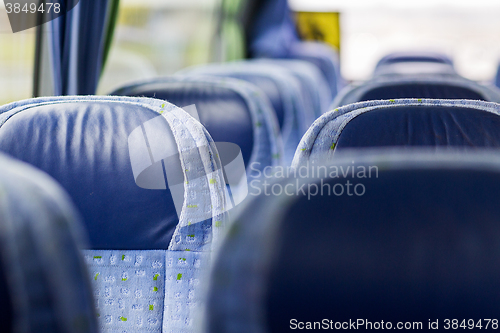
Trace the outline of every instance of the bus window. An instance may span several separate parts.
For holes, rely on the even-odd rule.
[[[0,4],[0,105],[15,101],[32,97],[32,85],[34,60],[35,38],[35,29],[31,29],[13,34],[5,8],[3,1]]]
[[[106,94],[129,81],[154,77],[160,75],[168,75],[188,66],[208,62],[211,58],[211,46],[217,26],[216,10],[220,4],[218,0],[121,0],[119,16],[111,52],[99,86],[99,93]]]
[[[479,81],[491,81],[496,71],[500,54],[500,22],[498,18],[500,14],[500,2],[493,0],[460,1],[456,0],[423,0],[415,1],[381,0],[288,0],[293,11],[300,12],[341,12],[341,70],[344,77],[349,80],[366,80],[370,77],[379,59],[392,52],[399,51],[427,50],[445,53],[453,58],[457,72],[467,78]]]

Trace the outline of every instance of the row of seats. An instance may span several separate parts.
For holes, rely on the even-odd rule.
[[[498,163],[486,159],[492,153],[464,154],[465,147],[497,147],[498,104],[477,100],[441,100],[422,98],[362,102],[343,106],[329,112],[322,109],[328,102],[328,89],[305,89],[313,84],[324,84],[326,77],[307,62],[269,59],[189,69],[173,77],[131,84],[108,97],[62,97],[31,99],[0,107],[0,150],[47,173],[65,189],[79,212],[89,240],[84,252],[88,274],[78,259],[76,242],[51,228],[66,226],[70,220],[78,230],[78,219],[64,195],[19,187],[20,194],[13,190],[13,200],[26,195],[30,204],[43,199],[48,223],[37,225],[31,221],[22,236],[45,235],[38,227],[66,239],[63,245],[49,248],[54,252],[26,264],[26,270],[42,270],[40,285],[34,285],[36,297],[46,297],[56,285],[67,295],[77,282],[81,300],[72,305],[74,295],[41,310],[44,320],[66,320],[83,332],[148,332],[195,332],[201,325],[210,332],[277,331],[288,330],[292,313],[300,322],[339,312],[338,318],[347,318],[360,304],[351,300],[366,296],[369,301],[359,317],[378,318],[370,309],[394,309],[391,319],[405,312],[399,305],[409,296],[416,300],[412,306],[425,306],[420,314],[439,313],[457,303],[453,297],[469,300],[466,310],[476,305],[477,313],[489,313],[486,300],[495,300],[496,293],[446,293],[442,308],[433,308],[426,282],[440,288],[452,273],[476,272],[474,276],[457,281],[456,285],[488,286],[488,273],[495,277],[496,271],[480,270],[497,258],[493,255],[483,258],[479,269],[470,259],[461,271],[452,264],[481,251],[471,246],[455,257],[452,249],[471,242],[463,238],[477,212],[466,194],[474,183],[482,184],[474,194],[485,213],[475,235],[485,253],[496,246],[491,237],[496,214],[492,206]],[[225,237],[225,226],[233,199],[225,168],[224,153],[214,142],[237,143],[249,175],[268,166],[287,166],[293,158],[293,168],[313,165],[380,166],[379,178],[366,180],[366,197],[335,197],[285,194],[248,200],[231,219],[232,223]],[[460,152],[353,152],[351,148],[428,146],[459,147]],[[19,275],[8,267],[0,276],[4,281],[4,316],[23,308],[10,306],[27,295],[11,295],[11,287]],[[383,231],[401,232],[397,221],[426,219],[426,224],[411,223],[399,240],[384,242]],[[450,260],[449,270],[440,275],[426,275],[418,268],[421,261],[432,266]],[[7,170],[24,170],[8,160],[0,182],[12,187],[21,182]],[[441,256],[435,256],[439,237],[450,225],[462,227],[442,246]],[[19,257],[12,256],[6,239],[1,250],[4,261],[15,267]],[[399,287],[384,285],[383,277],[401,274]],[[95,311],[87,306],[90,292],[84,274],[92,281]],[[352,250],[362,232],[368,252]],[[50,216],[58,204],[66,208],[65,218]],[[339,179],[326,179],[330,187],[355,177],[348,174]],[[32,253],[27,241],[20,241],[18,253]],[[301,185],[288,178],[280,183],[283,188]],[[423,258],[409,255],[426,244]],[[4,221],[5,226],[21,207],[11,204],[13,212]],[[370,230],[362,227],[365,220],[379,221]],[[422,212],[434,211],[443,206],[442,213],[429,217]],[[394,80],[407,80],[404,74],[391,74]],[[388,258],[384,255],[396,247],[398,255]],[[355,275],[350,263],[362,261]],[[319,180],[301,179],[302,184],[317,184]],[[404,280],[410,272],[420,274],[416,279]],[[440,234],[428,227],[440,222]],[[208,286],[208,304],[204,306],[204,289]],[[462,207],[457,215],[445,215],[457,207]],[[373,288],[372,281],[380,281],[381,289]],[[401,208],[400,215],[391,213],[395,206]],[[378,297],[386,290],[392,298]],[[48,313],[53,310],[67,312],[63,315]],[[452,187],[453,196],[442,195]],[[27,220],[43,218],[34,213]],[[331,216],[338,216],[338,223],[331,223]],[[333,280],[342,288],[330,288]],[[387,252],[380,250],[380,244],[386,244]],[[214,261],[215,266],[210,279],[208,275]],[[66,265],[70,255],[77,259]],[[453,80],[465,81],[453,73]],[[413,291],[411,282],[421,287]],[[20,316],[13,326],[23,323]],[[52,331],[45,327],[35,332]],[[410,242],[415,234],[422,237]],[[425,243],[430,236],[435,243]]]

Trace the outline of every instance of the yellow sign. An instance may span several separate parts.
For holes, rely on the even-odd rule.
[[[336,12],[296,12],[296,18],[297,26],[300,37],[304,40],[322,41],[329,44],[338,50],[340,50],[340,14]]]

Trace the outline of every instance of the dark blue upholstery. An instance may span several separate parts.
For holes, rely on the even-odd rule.
[[[229,142],[237,144],[241,149],[246,166],[250,160],[254,144],[254,137],[252,120],[248,104],[239,93],[233,90],[213,84],[198,82],[169,82],[165,80],[160,82],[156,81],[125,87],[114,92],[110,95],[146,97],[152,97],[165,100],[182,108],[193,104],[195,105],[201,122],[209,132],[215,142]]]
[[[444,318],[488,318],[496,316],[500,297],[497,281],[500,276],[500,270],[496,263],[500,258],[500,207],[498,203],[498,190],[500,186],[500,172],[496,171],[461,169],[453,171],[452,167],[434,170],[381,170],[378,179],[362,180],[367,189],[365,196],[315,197],[310,201],[305,197],[298,197],[284,216],[267,289],[266,310],[270,332],[280,332],[289,325],[290,317],[303,321],[321,321],[324,317],[341,322],[354,318],[360,318],[374,322],[382,320],[396,323],[402,321],[419,321],[428,326],[428,319],[440,319],[442,326]],[[330,186],[347,181],[343,179],[327,181]]]
[[[138,187],[135,183],[130,161],[127,137],[136,128],[145,122],[158,116],[158,113],[143,107],[125,104],[100,102],[96,101],[38,105],[11,116],[0,128],[0,150],[42,169],[58,181],[68,192],[75,202],[84,219],[90,239],[91,249],[167,249],[178,221],[170,191],[164,190],[149,190]]]
[[[395,83],[391,85],[388,84],[380,87],[374,88],[366,92],[359,100],[360,101],[392,99],[411,98],[423,98],[446,99],[459,99],[482,100],[486,100],[486,97],[479,93],[471,89],[464,87],[429,82],[427,83]]]
[[[384,100],[408,98],[453,99],[461,100],[459,99],[479,100],[500,103],[500,90],[493,86],[486,86],[466,79],[454,74],[450,75],[446,74],[436,74],[394,75],[379,75],[368,81],[361,83],[357,83],[345,88],[337,97],[330,107],[331,110],[346,105],[363,101],[378,100]]]
[[[380,109],[360,114],[351,120],[343,129],[337,142],[336,149],[367,147],[398,146],[451,146],[474,147],[500,147],[500,116],[490,112],[464,107],[453,107],[439,106],[429,107],[407,106],[399,106],[397,107]]]
[[[297,195],[259,196],[237,217],[215,263],[207,316],[207,333],[236,333],[249,326],[253,331],[280,332],[292,331],[294,318],[298,322],[347,322],[361,319],[373,322],[390,322],[395,330],[398,322],[422,322],[425,331],[429,322],[438,320],[442,330],[445,318],[496,318],[500,296],[497,282],[500,276],[500,206],[497,201],[500,185],[500,156],[491,151],[468,155],[442,151],[435,153],[413,150],[388,152],[359,150],[325,167],[329,176],[334,167],[351,168],[376,168],[371,177],[352,176],[351,172],[332,178],[277,181],[281,189]],[[336,185],[344,188],[344,195],[325,194]],[[356,183],[365,187],[364,195],[353,195]],[[324,190],[323,196],[314,190],[313,184]],[[351,184],[349,196],[346,189],[347,182]]]
[[[0,319],[2,332],[52,333],[97,333],[98,329],[94,309],[94,302],[86,268],[79,250],[84,241],[79,218],[67,195],[55,181],[42,172],[24,163],[8,158],[4,154],[0,154]]]

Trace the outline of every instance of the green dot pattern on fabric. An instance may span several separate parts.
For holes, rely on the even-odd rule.
[[[422,99],[418,99],[418,102],[422,102]]]
[[[222,222],[220,221],[215,221],[215,227],[216,227],[218,228],[222,226]]]
[[[159,276],[161,275],[159,274],[155,274],[153,278],[154,281],[157,281]]]
[[[180,274],[177,274],[177,276],[176,280],[179,281],[182,279],[182,273],[178,273]]]
[[[122,278],[121,281],[127,281],[129,279],[127,278]]]
[[[185,262],[186,260],[186,258],[179,258],[179,261],[181,261]]]
[[[156,292],[158,291],[158,287],[153,287],[153,291]]]
[[[94,280],[97,281],[97,279],[100,273],[96,273],[94,277]]]
[[[307,150],[307,148],[302,148],[301,151],[303,151],[303,152]]]
[[[197,205],[188,205],[187,208],[196,208],[199,206]]]
[[[122,255],[122,256],[121,260],[124,261],[125,259],[125,255]]]
[[[97,259],[102,259],[102,256],[95,256],[92,258]]]
[[[210,178],[210,184],[215,184],[216,182],[216,180],[212,178],[211,180]]]
[[[193,234],[189,234],[188,237],[193,238],[196,236]]]
[[[329,148],[332,150],[334,150],[336,146],[336,143],[332,143],[331,147]]]
[[[153,311],[154,309],[154,305],[150,304],[149,307],[149,311]]]
[[[127,318],[125,317],[120,317],[119,319],[124,322],[128,321],[127,320]]]
[[[388,100],[392,103],[395,103],[395,100],[393,99]]]

